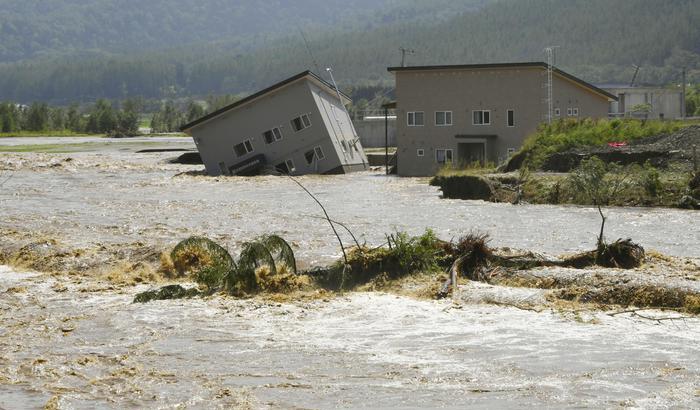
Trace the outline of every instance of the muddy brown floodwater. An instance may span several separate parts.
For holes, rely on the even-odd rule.
[[[132,304],[134,295],[150,286],[114,287],[109,282],[0,268],[0,408],[40,408],[48,403],[59,408],[332,408],[404,408],[408,407],[485,408],[579,407],[700,408],[700,321],[698,317],[658,322],[628,314],[612,315],[602,311],[565,312],[550,308],[538,312],[482,303],[478,295],[505,299],[542,299],[541,291],[475,284],[465,285],[456,301],[426,301],[379,293],[352,293],[324,300],[275,303],[260,298],[240,300],[225,297]],[[0,182],[10,177],[0,191],[0,229],[54,239],[69,248],[94,249],[108,245],[139,242],[166,249],[189,235],[207,235],[236,252],[241,243],[263,233],[276,232],[294,243],[298,259],[306,266],[330,262],[339,256],[337,244],[314,202],[285,177],[213,178],[191,174],[202,167],[165,163],[174,153],[135,154],[139,140],[64,154],[0,153]],[[327,207],[332,217],[347,224],[365,242],[380,245],[385,234],[399,229],[418,234],[429,227],[446,240],[474,229],[491,233],[493,245],[557,254],[588,250],[594,244],[599,222],[597,212],[586,207],[524,206],[441,199],[438,191],[420,179],[402,179],[369,172],[343,176],[311,176],[299,178]],[[608,238],[631,237],[648,249],[700,260],[700,212],[665,209],[616,208],[608,210]],[[157,140],[162,147],[191,146],[178,138]],[[648,310],[646,317],[668,317],[675,313]]]

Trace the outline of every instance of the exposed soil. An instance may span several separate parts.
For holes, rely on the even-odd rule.
[[[600,147],[582,147],[559,153],[555,153],[548,157],[542,167],[543,171],[562,172],[568,172],[578,166],[582,160],[595,156],[606,162],[614,162],[622,165],[637,164],[642,165],[648,161],[655,167],[666,168],[672,163],[676,162],[691,163],[695,155],[700,157],[700,125],[694,125],[680,130],[671,134],[654,136],[629,142],[625,146],[617,147],[606,146]]]

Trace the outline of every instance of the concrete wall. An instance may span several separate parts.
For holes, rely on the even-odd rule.
[[[385,133],[385,121],[383,117],[380,119],[362,119],[353,121],[363,146],[366,148],[371,148],[384,147],[386,138]],[[388,138],[390,147],[396,147],[396,119],[392,119],[390,118],[388,122]]]
[[[264,154],[268,165],[272,167],[291,158],[296,169],[292,174],[320,173],[337,172],[338,169],[345,170],[366,161],[361,145],[358,146],[357,160],[347,162],[339,153],[338,140],[332,138],[326,113],[321,111],[317,102],[317,93],[311,91],[313,86],[307,79],[301,79],[240,107],[235,108],[209,121],[194,127],[191,132],[209,175],[218,175],[222,174],[220,162],[226,169],[258,154]],[[310,117],[311,126],[295,133],[291,123],[292,119],[306,113]],[[254,151],[238,158],[232,147],[248,139],[251,141]],[[264,131],[279,127],[283,136],[281,140],[267,145],[263,136]],[[304,154],[318,146],[322,149],[325,158],[308,164]],[[347,117],[346,122],[351,122]]]
[[[682,94],[681,90],[676,90],[660,88],[642,87],[624,88],[605,88],[608,92],[619,97],[620,101],[610,103],[610,110],[611,114],[617,114],[620,116],[633,116],[631,109],[636,105],[648,103],[652,105],[652,110],[649,114],[649,118],[659,119],[663,113],[663,118],[668,119],[673,119],[680,118],[682,114],[681,108]]]
[[[459,152],[465,152],[466,143],[483,143],[487,161],[499,162],[506,160],[510,151],[519,149],[527,136],[535,131],[538,125],[546,119],[546,75],[543,68],[514,68],[464,69],[449,69],[396,72],[397,120],[397,147],[398,171],[400,175],[411,176],[433,175],[440,167],[436,160],[436,149],[452,149],[455,166],[460,165]],[[560,110],[560,118],[565,118],[569,108],[578,108],[578,117],[606,118],[609,106],[608,99],[564,77],[555,74],[553,87],[554,107]],[[490,110],[491,125],[474,125],[472,120],[473,110]],[[425,126],[407,126],[407,113],[412,111],[423,111],[425,120]],[[435,121],[435,111],[452,111],[452,126],[436,126]],[[507,127],[507,112],[511,108],[514,112],[515,126]],[[424,150],[424,156],[418,156],[418,149]]]
[[[368,165],[368,161],[364,152],[362,143],[346,110],[340,103],[337,94],[331,93],[328,89],[320,87],[312,83],[308,83],[311,91],[316,102],[316,106],[320,116],[324,121],[330,139],[333,143],[336,155],[345,170],[367,169]]]

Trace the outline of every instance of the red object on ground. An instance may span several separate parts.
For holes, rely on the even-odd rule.
[[[627,143],[625,142],[610,142],[609,141],[608,146],[616,148],[622,147],[627,145]]]

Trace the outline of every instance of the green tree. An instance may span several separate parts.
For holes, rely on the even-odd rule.
[[[30,131],[43,131],[48,130],[49,126],[49,106],[45,103],[40,103],[36,102],[32,103],[28,110],[26,117],[26,129]]]

